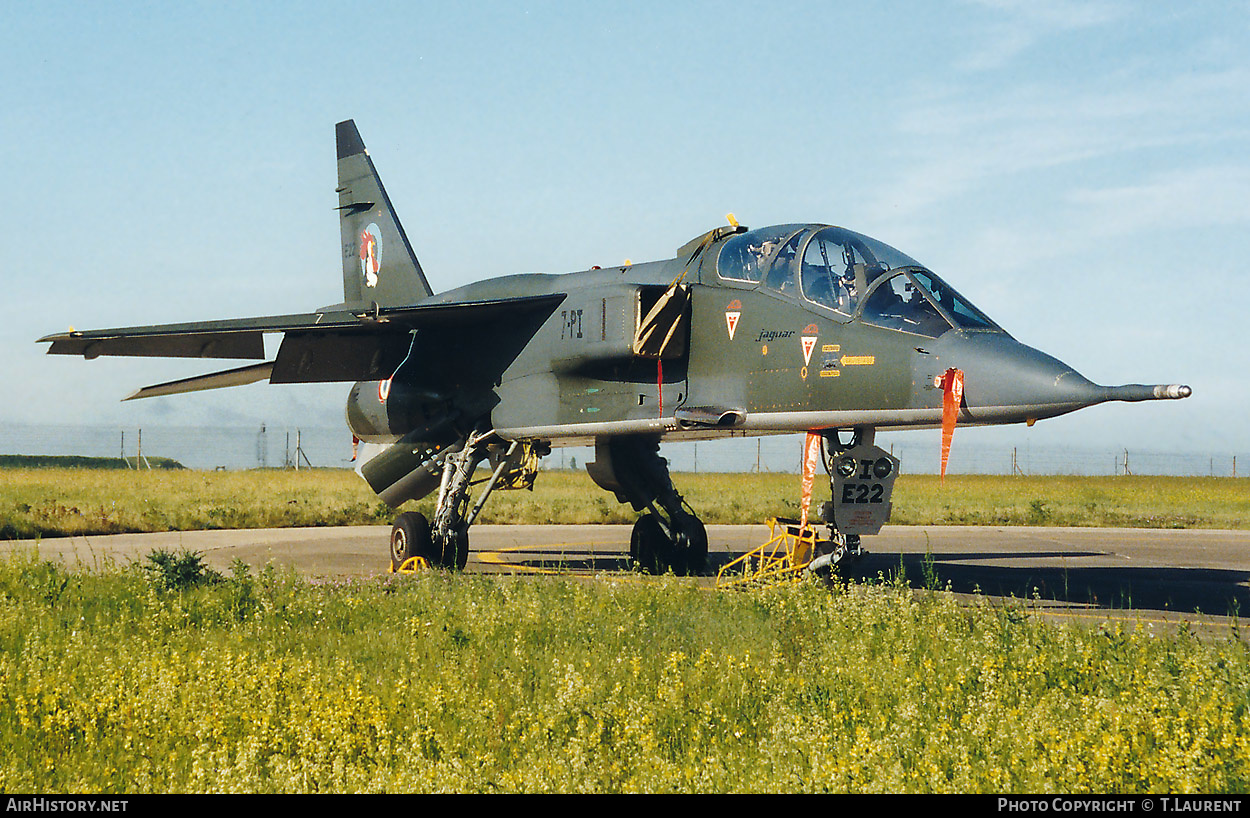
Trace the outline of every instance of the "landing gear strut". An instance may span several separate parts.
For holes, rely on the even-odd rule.
[[[443,462],[440,485],[433,519],[429,521],[420,513],[408,512],[400,515],[394,523],[391,538],[392,569],[396,571],[405,559],[416,556],[423,557],[432,565],[463,570],[467,563],[469,548],[468,530],[480,513],[487,499],[505,473],[517,471],[519,460],[532,453],[520,443],[503,441],[491,431],[470,433],[461,447],[447,456]],[[476,503],[470,508],[472,477],[478,466],[489,457],[496,466]]]
[[[808,567],[815,572],[827,571],[845,559],[857,559],[862,556],[861,535],[876,535],[889,518],[892,506],[890,500],[899,465],[898,459],[874,445],[875,429],[860,427],[847,430],[831,430],[823,436],[823,460],[830,479],[832,499],[820,507],[819,516],[828,526],[829,539],[819,542],[816,555]]]
[[[587,464],[587,471],[598,485],[615,493],[619,502],[629,502],[636,511],[646,511],[635,524],[631,537],[630,555],[640,567],[651,573],[663,573],[670,570],[679,575],[702,572],[706,565],[708,546],[706,528],[674,487],[669,475],[667,461],[659,455],[659,439],[646,437],[619,437],[597,440],[595,461]]]

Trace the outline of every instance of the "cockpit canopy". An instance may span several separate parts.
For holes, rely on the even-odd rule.
[[[848,320],[855,318],[867,323],[935,338],[951,328],[998,330],[998,326],[929,270],[896,249],[867,236],[838,227],[817,225],[780,225],[738,234],[724,243],[717,260],[717,274],[726,281],[755,284],[826,309]]]

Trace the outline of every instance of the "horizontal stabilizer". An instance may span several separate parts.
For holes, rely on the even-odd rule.
[[[214,373],[143,387],[122,400],[130,400],[214,389],[248,384],[269,379],[274,363],[270,361],[260,364],[252,365]]]

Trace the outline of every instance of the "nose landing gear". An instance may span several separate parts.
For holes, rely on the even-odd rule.
[[[876,535],[890,517],[892,489],[899,472],[899,460],[874,444],[875,430],[871,428],[856,428],[849,430],[832,430],[822,435],[823,462],[830,477],[831,500],[821,505],[818,516],[828,527],[828,539],[820,542],[810,566],[813,571],[829,570],[843,560],[862,556],[861,535]],[[844,433],[849,433],[849,439],[844,439]]]

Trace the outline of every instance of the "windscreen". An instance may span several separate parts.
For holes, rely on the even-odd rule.
[[[926,270],[913,270],[909,272],[917,283],[925,288],[928,293],[955,322],[959,327],[967,329],[1000,329],[996,324],[936,275]]]
[[[926,298],[922,290],[909,275],[901,271],[886,278],[871,290],[863,305],[861,320],[867,323],[930,337],[937,337],[951,328],[952,324],[945,318],[932,301]]]
[[[864,303],[860,318],[866,323],[900,330],[930,337],[937,337],[952,327],[997,330],[997,326],[939,278],[927,270],[912,268],[901,270],[882,280],[871,289]]]

